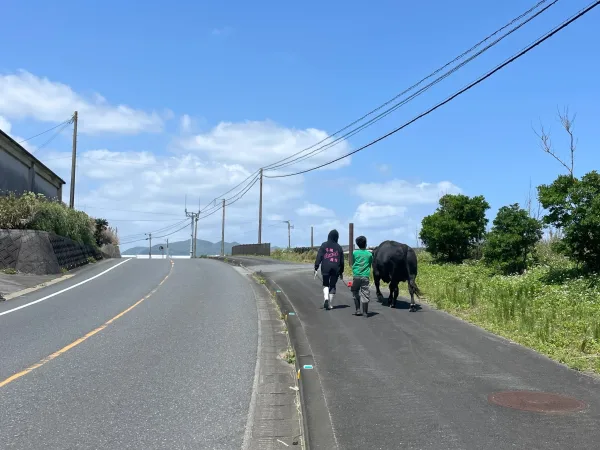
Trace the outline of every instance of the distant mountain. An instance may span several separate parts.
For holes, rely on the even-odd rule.
[[[198,239],[196,242],[196,253],[198,256],[205,255],[216,255],[220,254],[221,248],[221,241],[214,243],[207,241]],[[185,256],[190,254],[190,240],[169,242],[169,253],[174,256]],[[135,255],[148,254],[148,247],[138,246],[120,252],[121,254],[130,255]],[[232,250],[232,246],[239,245],[236,241],[231,243],[225,242],[225,255],[231,255]],[[152,254],[161,255],[160,245],[167,246],[163,241],[152,246]]]

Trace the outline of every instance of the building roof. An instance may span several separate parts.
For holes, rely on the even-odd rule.
[[[42,168],[53,176],[57,178],[63,185],[67,183],[63,179],[50,169],[32,154],[1,129],[0,130],[0,136],[5,138],[9,140],[18,150],[26,154],[26,156],[30,158],[34,161],[37,166]]]

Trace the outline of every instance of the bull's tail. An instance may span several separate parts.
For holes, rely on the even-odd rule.
[[[416,296],[420,299],[422,298],[422,293],[418,287],[414,279],[410,279],[412,280],[409,280],[409,284]]]

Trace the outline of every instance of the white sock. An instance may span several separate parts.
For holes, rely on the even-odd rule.
[[[327,287],[323,287],[323,290],[324,300],[328,300],[329,292],[329,288]]]
[[[329,294],[329,303],[331,307],[333,303],[333,301],[335,294]]]

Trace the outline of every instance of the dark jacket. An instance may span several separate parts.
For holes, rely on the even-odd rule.
[[[321,265],[321,273],[329,273],[333,269],[339,274],[343,274],[344,268],[344,255],[342,247],[338,243],[339,234],[336,230],[332,230],[328,236],[328,240],[322,243],[319,249],[315,262],[315,272]]]

